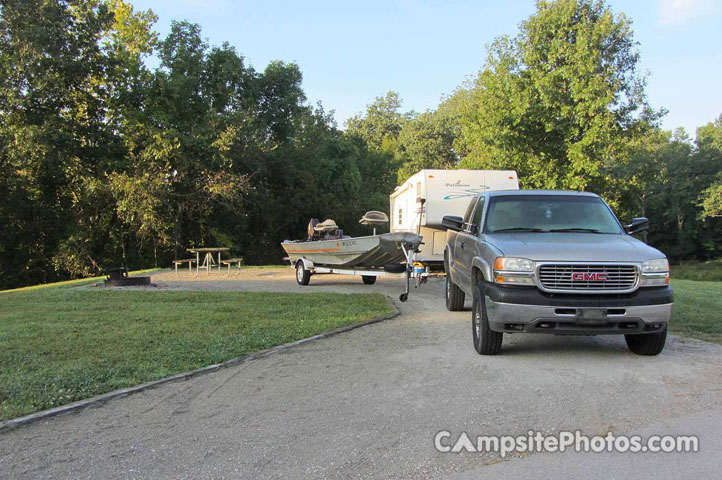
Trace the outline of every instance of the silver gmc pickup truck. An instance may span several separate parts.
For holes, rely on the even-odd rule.
[[[630,351],[642,355],[657,355],[663,350],[673,302],[673,292],[669,284],[669,264],[663,253],[630,236],[648,229],[648,219],[635,217],[629,225],[623,226],[606,203],[597,194],[564,191],[520,190],[486,192],[471,201],[464,217],[445,216],[442,223],[447,229],[444,262],[446,274],[446,305],[451,312],[463,309],[466,295],[472,298],[472,326],[474,347],[479,354],[492,355],[501,353],[503,334],[524,332],[575,335],[623,334]]]

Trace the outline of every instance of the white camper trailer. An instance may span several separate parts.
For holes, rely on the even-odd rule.
[[[442,265],[445,242],[445,230],[441,226],[443,215],[456,215],[463,216],[471,198],[487,190],[518,190],[518,180],[516,171],[468,170],[421,170],[397,187],[390,196],[390,232],[419,232],[423,237],[424,244],[420,246],[420,252],[417,256],[417,260],[423,263],[438,266]],[[421,199],[425,200],[421,216]]]

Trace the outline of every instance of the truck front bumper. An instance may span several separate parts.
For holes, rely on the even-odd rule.
[[[653,333],[664,329],[671,316],[673,299],[673,290],[669,287],[640,288],[632,294],[618,295],[548,294],[531,287],[502,287],[491,284],[485,288],[485,304],[490,327],[494,331],[511,333],[518,332],[585,335]]]

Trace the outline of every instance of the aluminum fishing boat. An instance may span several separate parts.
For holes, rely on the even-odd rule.
[[[314,265],[350,268],[382,268],[400,264],[407,261],[407,252],[416,250],[422,241],[422,236],[413,233],[403,232],[387,233],[376,235],[374,230],[374,236],[352,237],[345,236],[332,219],[321,222],[311,219],[308,230],[309,236],[306,240],[296,241],[285,241],[281,244],[287,254],[292,264],[296,264],[298,260],[303,259],[310,260]],[[359,223],[375,226],[389,221],[385,213],[373,211],[365,214]]]
[[[333,220],[328,219],[323,222],[313,219],[308,224],[308,239],[300,241],[285,241],[281,244],[287,254],[291,265],[296,271],[296,280],[299,285],[308,285],[312,274],[337,274],[361,276],[364,284],[373,285],[379,276],[399,276],[405,278],[405,291],[398,298],[403,302],[407,301],[410,289],[410,279],[415,278],[417,288],[421,283],[426,283],[429,273],[428,269],[421,263],[414,260],[423,239],[421,235],[407,232],[376,234],[376,226],[388,222],[388,216],[382,212],[372,211],[365,214],[359,223],[374,227],[374,235],[359,237],[346,237]]]

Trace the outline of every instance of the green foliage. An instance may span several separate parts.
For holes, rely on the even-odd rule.
[[[706,140],[706,135],[715,135],[714,127],[699,129],[696,142],[692,142],[684,131],[680,129],[673,134],[650,128],[627,145],[629,153],[627,160],[616,167],[616,174],[619,181],[615,188],[603,193],[616,192],[620,211],[626,216],[647,216],[652,220],[647,240],[675,260],[695,258],[700,259],[714,258],[722,254],[722,236],[719,219],[705,217],[704,200],[700,203],[700,194],[714,191],[713,183],[722,167],[722,151]]]
[[[460,91],[440,104],[437,110],[423,113],[405,123],[399,135],[399,154],[405,161],[398,171],[397,182],[402,182],[421,169],[451,169],[457,166],[461,157],[454,145],[455,141],[460,136],[461,128],[460,101],[465,92]]]
[[[552,2],[538,1],[536,14],[520,24],[520,32],[514,37],[502,36],[492,43],[486,65],[471,88],[471,101],[464,107],[461,142],[470,154],[460,162],[467,168],[510,168],[518,171],[521,184],[526,187],[603,191],[610,182],[612,168],[618,160],[625,142],[633,137],[635,124],[641,114],[650,116],[643,94],[644,79],[637,72],[639,58],[628,19],[623,15],[615,16],[601,1],[583,0],[561,0]]]
[[[722,217],[722,174],[719,180],[702,192],[702,200],[700,205],[702,208],[702,218],[715,217]]]
[[[399,182],[423,168],[459,168],[517,169],[522,187],[591,190],[603,195],[623,220],[641,215],[650,217],[651,229],[644,238],[676,260],[722,256],[722,117],[698,129],[695,143],[682,132],[663,132],[644,95],[645,78],[638,71],[639,57],[628,17],[613,14],[601,0],[538,1],[537,12],[521,24],[517,35],[498,37],[488,49],[487,63],[476,78],[443,100],[436,110],[422,113],[404,112],[397,92],[378,97],[340,131],[322,105],[308,106],[302,87],[302,74],[297,64],[275,61],[256,72],[231,45],[208,46],[198,24],[176,21],[163,39],[152,28],[157,18],[152,11],[138,11],[122,0],[3,0],[0,20],[0,216],[4,222],[0,239],[0,289],[98,273],[99,269],[122,265],[136,268],[167,264],[193,246],[226,245],[253,264],[281,262],[280,241],[301,237],[309,218],[334,218],[349,235],[368,233],[356,221],[367,210],[387,210],[389,194]],[[161,61],[153,70],[145,65],[151,54]]]
[[[174,21],[166,38],[160,40],[152,28],[156,18],[152,11],[138,12],[121,0],[32,1],[4,1],[0,26],[0,73],[4,78],[0,96],[0,212],[5,222],[0,248],[0,288],[45,282],[59,277],[95,275],[99,269],[122,265],[133,267],[166,264],[192,246],[222,244],[232,246],[251,263],[280,262],[280,241],[299,236],[311,216],[335,218],[353,233],[364,208],[384,208],[394,177],[393,154],[380,153],[355,136],[343,135],[322,108],[306,106],[300,69],[294,64],[274,62],[258,73],[230,45],[210,46],[203,40],[199,25]],[[155,53],[161,64],[151,72],[144,60]]]
[[[701,218],[710,220],[715,217],[722,217],[722,115],[715,120],[697,130],[697,155],[708,167],[707,169],[708,175],[717,172],[715,179],[708,187],[703,190],[700,196]]]
[[[3,229],[2,247],[4,251],[0,265],[0,285],[13,285],[50,280],[55,277],[51,266],[60,244],[73,236],[75,187],[83,182],[78,179],[96,174],[98,166],[117,145],[112,131],[105,122],[108,74],[117,64],[101,48],[101,41],[114,22],[107,4],[87,1],[58,2],[35,0],[3,1],[0,25],[0,166],[0,189],[7,193],[3,198],[3,217],[9,219]]]
[[[406,113],[401,112],[401,100],[397,92],[390,91],[383,97],[377,97],[374,102],[368,105],[365,114],[358,114],[346,121],[346,134],[360,149],[359,169],[361,177],[361,188],[365,195],[361,198],[364,208],[378,210],[385,210],[388,205],[388,195],[397,184],[397,172],[403,160],[400,150],[400,141],[399,137],[404,127],[409,124],[415,116],[414,112]]]
[[[347,132],[362,138],[372,149],[390,151],[388,147],[384,148],[384,142],[392,141],[392,145],[397,140],[405,121],[409,116],[400,112],[401,106],[401,100],[397,92],[390,91],[383,97],[377,97],[374,102],[368,105],[365,115],[357,114],[346,121]]]

